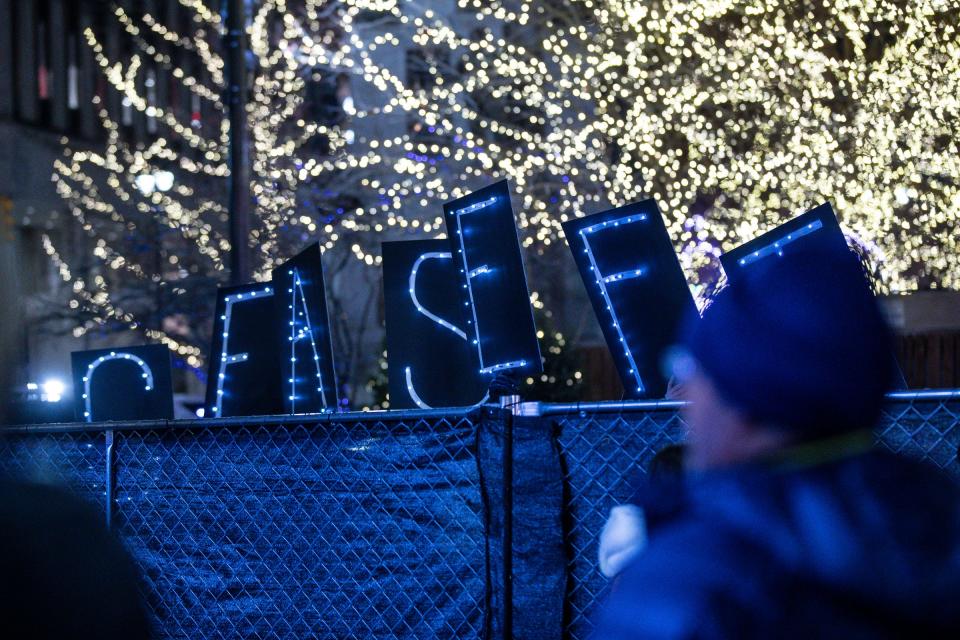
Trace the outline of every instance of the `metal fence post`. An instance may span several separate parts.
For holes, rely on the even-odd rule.
[[[503,553],[504,557],[504,637],[508,640],[513,638],[512,628],[513,600],[513,572],[512,553],[513,533],[512,529],[513,501],[512,489],[513,479],[513,417],[511,413],[507,413],[505,417],[504,432],[504,461],[503,465],[504,479]]]
[[[513,636],[512,628],[513,616],[513,564],[512,560],[513,532],[513,416],[518,415],[522,400],[518,394],[500,397],[500,405],[504,422],[503,429],[504,442],[503,447],[503,523],[502,542],[503,564],[503,637],[508,640],[512,640]]]
[[[112,526],[112,515],[114,496],[114,477],[115,477],[113,465],[114,451],[114,432],[112,429],[105,431],[106,446],[105,455],[105,495],[106,499],[105,510],[105,516],[106,526],[109,530]]]

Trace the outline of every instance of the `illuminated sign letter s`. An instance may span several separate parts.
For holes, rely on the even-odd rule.
[[[463,330],[432,312],[419,302],[416,291],[417,275],[420,267],[426,260],[452,260],[452,254],[448,252],[428,252],[419,256],[414,263],[409,276],[409,294],[412,302],[418,312],[443,328],[452,332],[465,341],[469,339]],[[407,365],[404,369],[406,386],[410,397],[419,408],[428,409],[433,408],[421,399],[413,384],[411,367]],[[484,402],[487,398],[486,394],[480,402]]]

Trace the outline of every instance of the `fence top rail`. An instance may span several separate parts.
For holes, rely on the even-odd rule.
[[[636,411],[669,410],[675,410],[683,407],[686,403],[680,400],[631,400],[629,401],[609,401],[566,403],[525,403],[522,413],[529,415],[559,415],[579,413],[616,413]],[[899,391],[886,394],[887,399],[891,401],[933,401],[960,400],[960,389]]]
[[[463,418],[482,410],[501,411],[498,405],[489,404],[482,407],[456,407],[431,409],[334,412],[307,414],[229,417],[225,418],[102,422],[80,422],[18,425],[0,425],[0,433],[57,433],[90,431],[94,432],[113,431],[216,428],[257,425],[262,426],[274,425],[323,424],[354,422],[394,422],[443,418]],[[640,411],[675,410],[685,405],[684,400],[653,400],[609,401],[563,403],[524,402],[513,412],[519,415],[540,416],[585,413],[609,414]],[[899,391],[887,394],[888,399],[894,401],[935,401],[960,400],[960,389]]]
[[[392,410],[331,412],[304,414],[247,416],[165,420],[80,422],[14,425],[0,425],[0,435],[7,433],[47,433],[123,431],[178,429],[206,429],[244,426],[295,425],[311,425],[361,422],[374,423],[425,420],[445,418],[452,419],[463,418],[483,410],[476,407],[455,407],[420,410]],[[483,409],[501,411],[497,405],[485,405]]]

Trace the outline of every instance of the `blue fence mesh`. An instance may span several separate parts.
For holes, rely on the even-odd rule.
[[[503,587],[503,504],[513,502],[512,539],[514,580],[513,629],[522,637],[557,637],[580,639],[590,636],[590,614],[608,586],[596,563],[597,539],[611,506],[625,500],[656,451],[683,438],[684,426],[675,404],[616,411],[608,405],[580,409],[546,405],[542,423],[528,422],[518,431],[503,428],[509,418],[497,410],[471,413],[399,412],[377,415],[344,414],[305,422],[293,418],[124,425],[112,425],[112,476],[108,476],[108,438],[103,426],[8,429],[0,441],[0,471],[67,486],[105,512],[110,495],[112,521],[142,569],[146,599],[161,638],[465,638],[499,636],[502,632]],[[927,459],[960,477],[960,393],[891,399],[879,433],[883,446]],[[502,441],[514,433],[513,498],[503,486]],[[530,595],[567,584],[563,601]],[[546,549],[550,539],[567,552],[554,563]]]

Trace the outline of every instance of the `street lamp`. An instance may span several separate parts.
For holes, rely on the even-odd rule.
[[[136,176],[135,183],[139,191],[145,196],[158,192],[166,192],[172,188],[174,181],[174,176],[172,172],[165,170],[158,170],[152,173],[144,173]],[[148,203],[151,214],[150,223],[152,227],[154,263],[156,273],[163,276],[162,249],[163,241],[161,232],[162,228],[157,219],[158,209],[153,202]],[[163,292],[162,282],[156,280],[154,284],[155,310],[154,323],[158,328],[162,324]]]
[[[49,402],[53,403],[60,402],[62,396],[66,389],[65,384],[60,380],[56,378],[49,378],[40,385],[42,391],[41,400],[45,402]]]
[[[135,179],[135,183],[138,189],[144,195],[148,195],[157,191],[166,192],[172,188],[174,181],[174,176],[172,172],[164,170],[159,170],[151,174],[140,174]]]

